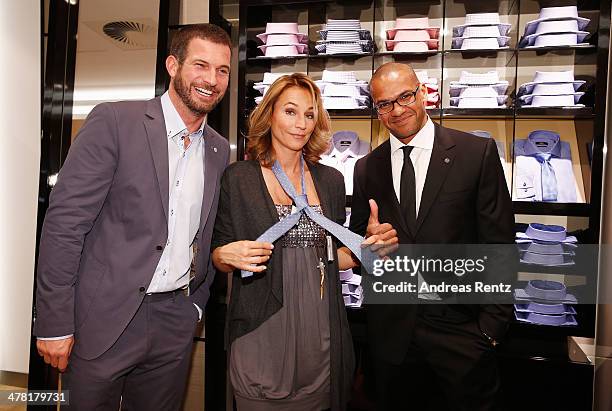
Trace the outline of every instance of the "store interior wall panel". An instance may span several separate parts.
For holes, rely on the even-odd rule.
[[[195,0],[181,0],[180,10],[179,15],[179,24],[192,24],[209,23],[209,1]]]
[[[41,147],[41,24],[32,24],[41,21],[41,1],[23,0],[18,2],[0,2],[0,48],[2,52],[0,63],[0,82],[3,93],[0,102],[0,135],[2,139],[2,148],[0,152],[0,181],[2,188],[0,203],[0,260],[2,264],[0,271],[0,328],[4,337],[0,346],[0,371],[28,374],[31,333],[38,194]]]

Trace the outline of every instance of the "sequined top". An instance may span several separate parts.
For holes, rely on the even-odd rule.
[[[306,248],[307,247],[324,247],[325,243],[326,231],[312,220],[306,214],[302,214],[297,224],[293,227],[279,240],[282,247]],[[291,213],[292,207],[291,205],[287,205],[275,204],[280,219],[282,220]],[[321,205],[313,205],[310,207],[315,210],[316,213],[322,214]]]

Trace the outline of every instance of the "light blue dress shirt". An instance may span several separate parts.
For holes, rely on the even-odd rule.
[[[556,181],[557,202],[564,203],[577,202],[577,195],[576,182],[573,169],[569,142],[561,141],[559,134],[545,130],[535,130],[530,133],[527,139],[520,139],[515,141],[514,146],[515,161],[514,166],[513,199],[520,201],[542,201],[542,164],[535,156],[541,153],[550,154],[550,164],[553,170]]]

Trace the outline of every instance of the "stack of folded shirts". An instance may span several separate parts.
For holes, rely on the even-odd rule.
[[[550,266],[554,267],[574,265],[575,248],[577,247],[577,239],[573,236],[568,236],[564,227],[556,225],[548,225],[536,223],[531,223],[524,232],[517,232],[515,241],[519,250],[520,258],[521,263],[543,266]]]
[[[319,31],[321,38],[317,43],[315,47],[320,54],[365,54],[373,52],[374,48],[371,33],[367,30],[361,28],[361,22],[356,19],[339,20],[333,19],[328,19],[325,29]]]
[[[386,30],[387,38],[385,42],[387,50],[397,52],[414,52],[412,53],[426,52],[432,50],[438,50],[439,46],[439,27],[431,27],[428,17],[421,17],[417,18],[396,18],[394,28]]]
[[[361,276],[353,273],[352,269],[339,272],[343,299],[346,307],[357,308],[361,307],[363,300],[363,289],[361,285]]]
[[[534,280],[528,282],[524,289],[515,289],[514,293],[516,301],[514,313],[517,321],[541,325],[560,326],[576,326],[577,322],[575,317],[576,312],[572,305],[577,304],[577,300],[575,296],[568,293],[565,285],[557,281]]]
[[[576,6],[564,6],[560,7],[553,7],[541,8],[538,19],[528,22],[525,27],[525,32],[519,44],[520,47],[527,48],[551,47],[566,46],[588,46],[588,43],[583,43],[583,40],[590,34],[583,29],[588,25],[590,19],[579,17]]]
[[[573,70],[564,71],[546,72],[536,71],[533,81],[528,83],[522,84],[517,91],[518,102],[524,107],[584,107],[584,105],[577,103],[585,93],[576,91],[586,82],[583,80],[575,80]]]
[[[471,73],[466,71],[462,71],[459,81],[451,81],[449,90],[451,106],[455,106],[461,108],[506,108],[505,103],[507,99],[506,93],[508,86],[508,81],[499,80],[499,76],[496,71],[492,71],[484,73]]]
[[[439,107],[440,101],[439,89],[438,82],[438,78],[429,77],[427,70],[418,70],[414,72],[416,73],[419,83],[423,84],[427,87],[428,95],[427,94],[426,108],[431,109]]]
[[[261,93],[261,96],[255,97],[256,104],[260,104],[261,101],[272,83],[282,76],[287,75],[294,74],[292,73],[277,73],[265,72],[264,76],[262,81],[254,83],[253,89]]]
[[[285,57],[298,56],[307,54],[307,44],[308,40],[307,35],[298,32],[298,23],[266,23],[266,32],[257,35],[258,39],[262,41],[263,45],[257,47],[262,51],[266,57]]]
[[[322,79],[315,82],[321,91],[323,99],[323,104],[325,109],[361,109],[369,107],[369,93],[368,82],[357,80],[354,72],[350,71],[337,71],[323,70]]]
[[[507,48],[510,38],[507,34],[511,27],[511,24],[501,23],[499,13],[476,13],[465,15],[465,24],[453,27],[452,49],[470,50],[487,49],[502,49]]]

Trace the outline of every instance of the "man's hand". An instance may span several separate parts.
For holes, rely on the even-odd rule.
[[[58,368],[60,372],[64,372],[67,367],[69,358],[74,342],[74,337],[72,336],[67,338],[59,340],[37,340],[37,349],[39,354],[43,357],[45,362],[53,367]]]
[[[366,238],[375,236],[376,240],[373,244],[371,249],[381,257],[389,254],[397,249],[399,241],[397,235],[397,231],[388,223],[381,224],[379,221],[378,212],[378,207],[374,199],[369,199],[370,210],[370,214],[366,231]]]

